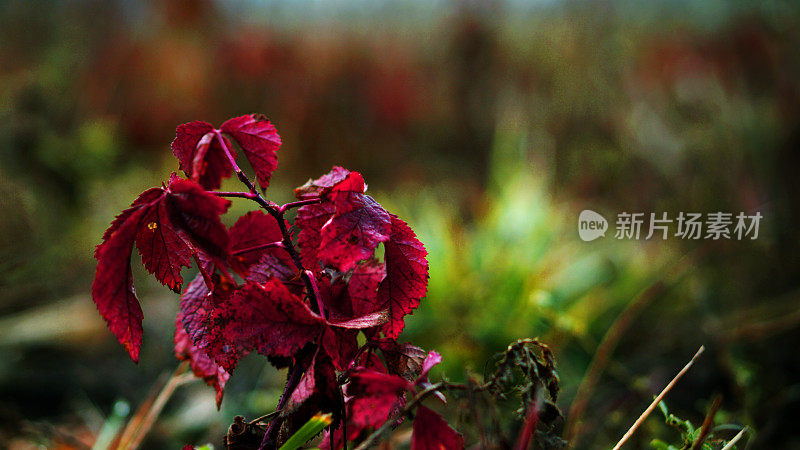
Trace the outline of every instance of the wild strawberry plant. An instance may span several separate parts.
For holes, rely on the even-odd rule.
[[[147,270],[160,282],[181,295],[175,333],[175,353],[179,359],[188,361],[193,372],[216,390],[219,407],[226,383],[241,358],[254,351],[266,357],[276,368],[288,368],[286,383],[276,411],[263,426],[237,418],[224,441],[228,448],[276,449],[319,412],[332,413],[333,419],[322,445],[337,449],[359,440],[363,447],[375,442],[386,430],[414,413],[412,449],[458,449],[464,446],[463,437],[421,401],[432,395],[444,400],[443,390],[463,387],[442,382],[431,384],[427,373],[442,360],[438,353],[396,341],[404,327],[404,318],[418,307],[426,292],[428,277],[427,251],[409,226],[369,196],[361,174],[338,167],[294,190],[297,200],[280,206],[262,197],[277,166],[281,140],[274,126],[262,115],[247,115],[227,120],[219,129],[199,120],[179,126],[171,148],[186,177],[173,173],[164,185],[146,190],[112,221],[95,253],[98,264],[92,291],[94,301],[108,326],[134,361],[138,361],[142,338],[143,313],[135,293],[130,260],[135,245]],[[241,217],[228,229],[219,218],[229,209],[231,198],[253,201],[259,208]],[[222,180],[235,174],[247,189],[240,192],[219,192]],[[242,155],[253,168],[260,191],[239,166]],[[199,273],[185,287],[181,271],[194,263]],[[475,390],[501,390],[502,375]],[[538,382],[532,389],[557,381],[553,369],[548,382]],[[553,366],[533,365],[534,370],[551,370]],[[295,211],[293,221],[287,220],[287,213]]]

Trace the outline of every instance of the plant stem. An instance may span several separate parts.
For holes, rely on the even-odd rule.
[[[293,244],[290,236],[282,213],[278,212],[277,208],[261,205],[276,219],[283,238],[283,246],[292,259],[306,286],[308,294],[312,301],[312,308],[321,305],[321,300],[318,296],[318,292],[314,278],[313,273],[303,267],[300,256]],[[323,310],[319,310],[318,313],[323,314]]]
[[[325,312],[324,306],[316,283],[315,278],[310,270],[305,270],[304,273],[308,278],[312,286],[314,296],[316,299],[320,315],[325,319],[327,318]]]
[[[749,428],[745,427],[732,439],[720,450],[729,450],[733,449],[735,444],[742,438]]]
[[[244,198],[254,200],[256,196],[251,192],[231,192],[213,191],[209,191],[217,196],[222,197]]]
[[[721,395],[716,395],[712,401],[712,403],[705,417],[698,436],[694,441],[690,450],[701,450],[711,430],[711,425],[713,424],[714,418],[718,410],[721,405],[722,399]]]
[[[284,213],[287,208],[279,207],[275,204],[264,199],[247,176],[243,172],[236,162],[222,135],[220,130],[215,130],[216,137],[227,158],[240,181],[247,187],[251,195],[246,197],[256,202],[272,216],[276,221],[282,236],[282,245],[291,258],[302,278],[311,301],[312,308],[316,307],[321,308],[321,301],[312,272],[304,269],[300,256],[293,243],[284,219]],[[289,370],[283,393],[276,409],[281,412],[289,398],[301,380],[304,370],[299,364],[295,363]],[[271,421],[261,443],[260,450],[268,448],[277,447],[276,440],[281,421],[278,417]],[[321,309],[317,313],[324,314]]]
[[[285,204],[279,207],[279,212],[284,213],[289,209],[311,204],[319,203],[321,200],[317,198],[312,199],[308,199],[291,202]]]
[[[620,440],[613,448],[613,450],[619,450],[635,432],[638,428],[672,388],[677,382],[690,368],[698,357],[702,354],[705,349],[702,345],[691,359],[666,386],[661,392],[645,410]]]
[[[277,407],[278,412],[283,411],[288,400],[300,381],[304,372],[300,364],[294,363],[289,369],[285,386]],[[277,448],[277,434],[280,428],[280,416],[279,416],[270,421],[269,425],[258,450],[264,450],[268,448]]]
[[[135,450],[148,433],[156,419],[167,402],[174,392],[176,388],[195,379],[194,375],[190,372],[184,373],[188,367],[188,362],[182,362],[176,369],[158,394],[154,399],[150,398],[145,401],[130,420],[119,441],[117,448],[127,450]]]
[[[347,450],[347,438],[348,434],[347,425],[347,412],[342,387],[340,384],[338,389],[339,395],[340,407],[342,412],[342,416],[343,440],[342,438],[343,446],[343,450]],[[333,436],[333,430],[331,430],[331,436]]]
[[[276,242],[266,243],[247,248],[234,251],[233,254],[236,255],[259,250],[272,247],[279,247],[283,248],[284,246],[282,241],[278,241]]]
[[[516,443],[514,447],[515,450],[526,450],[530,447],[530,443],[535,435],[544,398],[544,390],[540,383],[535,400],[528,405],[528,410],[524,424],[521,429]]]
[[[243,172],[237,164],[220,131],[216,130],[216,136],[221,147],[241,182],[249,189],[250,194],[242,193],[233,193],[239,196],[253,200],[263,208],[276,220],[283,238],[282,242],[285,249],[290,256],[305,283],[308,294],[311,298],[312,307],[319,305],[320,300],[317,297],[314,287],[315,283],[312,279],[313,275],[310,271],[306,271],[302,264],[300,256],[295,248],[288,231],[284,217],[285,210],[271,202],[264,199],[247,176]],[[316,311],[321,314],[321,311]]]
[[[277,410],[270,413],[261,416],[250,421],[249,422],[250,425],[254,425],[258,423],[268,419],[270,420],[276,416],[280,413],[280,410]]]

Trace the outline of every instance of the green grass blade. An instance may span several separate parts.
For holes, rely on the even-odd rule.
[[[298,449],[322,431],[326,427],[332,423],[332,414],[318,414],[314,416],[281,446],[279,450],[296,450]]]

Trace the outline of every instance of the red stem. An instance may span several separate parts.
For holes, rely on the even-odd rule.
[[[515,445],[513,450],[527,450],[535,434],[538,423],[541,406],[541,399],[537,397],[536,401],[531,403],[528,408],[528,413],[523,427]]]
[[[345,404],[343,391],[341,384],[338,387],[338,392],[339,396],[338,401],[342,416],[341,420],[343,436],[342,440],[343,444],[343,450],[347,450],[347,443],[348,437],[347,422],[348,418],[347,417],[346,404]],[[335,431],[331,428],[330,433],[331,439]],[[331,444],[330,447],[332,449],[335,447]]]
[[[324,307],[313,273],[309,270],[305,270],[304,272],[306,276],[310,279],[314,295],[316,299],[319,312],[323,319],[326,319],[326,316]]]
[[[222,135],[221,130],[215,128],[214,132],[218,141],[226,156],[228,160],[231,164],[234,171],[238,174],[242,173],[242,172],[231,153]],[[251,186],[253,184],[247,183]],[[251,191],[254,190],[250,187]]]
[[[236,255],[250,252],[272,247],[279,247],[283,248],[284,246],[283,241],[278,241],[276,242],[272,242],[258,245],[247,248],[234,251],[233,254]]]
[[[284,389],[277,406],[277,411],[282,411],[297,386],[301,380],[304,372],[301,365],[297,362],[289,368],[287,375],[287,380]],[[280,415],[270,421],[269,425],[260,445],[259,450],[265,450],[269,448],[277,448],[277,434],[280,428]]]
[[[215,130],[216,137],[227,158],[240,181],[249,189],[251,195],[241,195],[241,197],[248,198],[256,202],[263,208],[276,220],[282,236],[282,245],[292,259],[304,282],[308,294],[311,298],[312,308],[315,303],[320,309],[319,314],[325,314],[321,309],[321,301],[314,277],[312,272],[304,269],[300,256],[293,243],[284,219],[284,212],[291,206],[284,208],[264,199],[249,179],[238,166],[223,137],[220,130]],[[299,364],[295,364],[289,370],[285,387],[278,405],[277,410],[282,410],[291,395],[301,380],[304,370]],[[270,423],[260,446],[260,450],[270,447],[276,447],[277,434],[280,427],[280,419],[275,417]]]
[[[300,207],[305,205],[317,203],[322,202],[318,197],[313,199],[308,199],[287,203],[279,207],[278,211],[282,214],[288,210],[292,208]]]
[[[304,281],[309,296],[311,297],[312,305],[319,304],[318,296],[318,292],[314,289],[315,283],[313,279],[313,273],[305,270],[302,264],[300,256],[295,248],[290,236],[280,207],[264,199],[247,176],[242,171],[236,163],[234,158],[221,134],[220,130],[215,130],[216,136],[228,160],[231,164],[238,177],[248,188],[252,195],[247,197],[257,203],[269,213],[276,220],[283,238],[282,242],[283,246],[291,258]]]
[[[256,196],[250,192],[231,192],[209,191],[217,196],[224,197],[231,197],[244,198],[254,200]]]

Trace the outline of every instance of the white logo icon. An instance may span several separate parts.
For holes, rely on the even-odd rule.
[[[604,236],[608,228],[608,222],[604,217],[596,212],[587,209],[582,211],[579,216],[578,223],[578,231],[580,238],[584,241],[592,241],[602,236]]]

